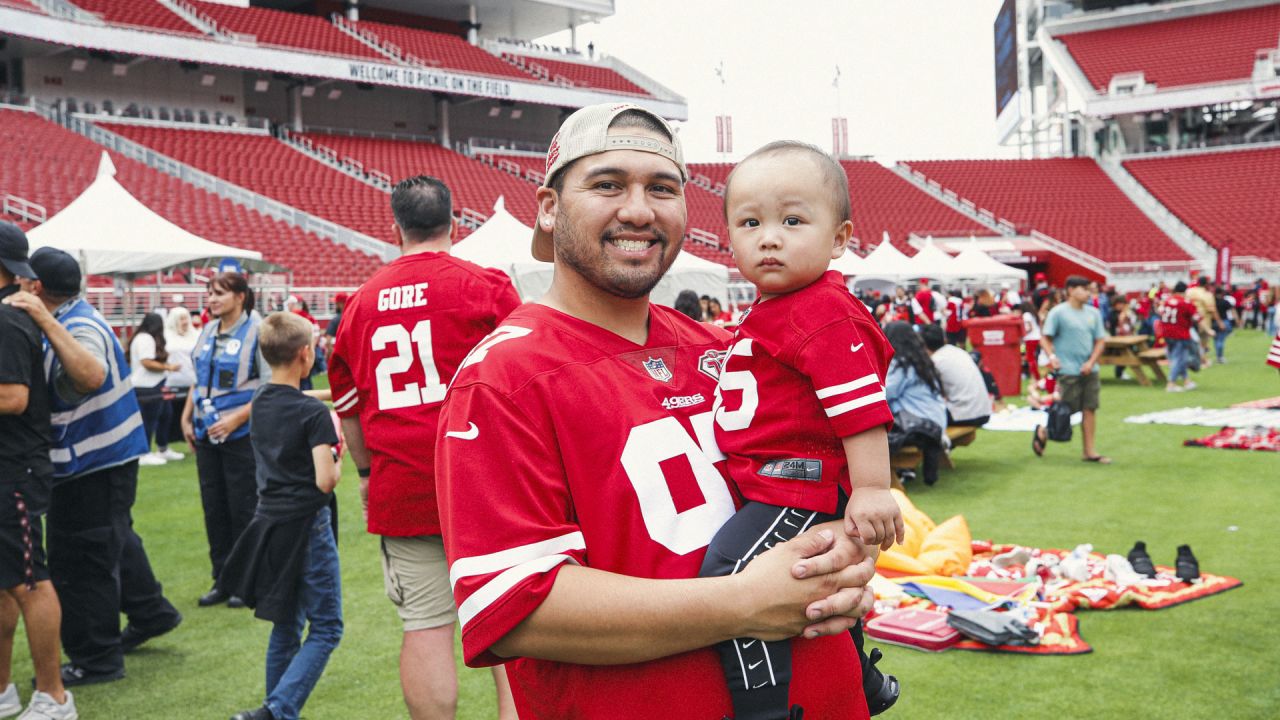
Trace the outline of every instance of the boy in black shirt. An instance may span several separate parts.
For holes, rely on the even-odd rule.
[[[259,334],[259,348],[272,370],[271,381],[258,389],[252,401],[251,438],[257,467],[258,503],[256,514],[237,542],[217,583],[225,593],[243,598],[259,618],[274,622],[266,657],[266,700],[262,707],[237,713],[232,720],[296,720],[343,632],[339,565],[333,521],[337,507],[331,494],[340,477],[337,434],[327,406],[299,391],[300,379],[307,377],[314,361],[311,324],[302,317],[288,312],[277,312],[264,319]],[[310,623],[305,644],[300,642],[305,623]]]

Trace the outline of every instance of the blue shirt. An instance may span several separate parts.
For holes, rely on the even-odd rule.
[[[1094,307],[1085,304],[1078,311],[1068,303],[1061,303],[1050,310],[1042,329],[1043,335],[1051,340],[1054,352],[1060,363],[1060,373],[1064,375],[1080,375],[1082,366],[1092,353],[1095,342],[1107,336],[1100,312]],[[1096,364],[1091,372],[1099,372]]]
[[[942,395],[922,380],[911,366],[894,361],[891,365],[885,383],[886,399],[892,413],[896,416],[903,410],[936,423],[941,428],[947,428],[946,406]]]

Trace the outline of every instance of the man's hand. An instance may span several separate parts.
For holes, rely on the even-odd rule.
[[[1050,365],[1053,370],[1058,370],[1062,367],[1060,361],[1056,355],[1050,355]]]
[[[1092,361],[1086,361],[1081,367],[1080,375],[1088,375],[1092,372],[1094,364]]]
[[[4,303],[23,310],[29,314],[39,327],[46,328],[50,322],[56,324],[56,320],[38,297],[31,293],[24,291],[20,291],[4,299]]]
[[[184,416],[181,420],[181,426],[184,437],[193,454],[197,448],[195,448],[196,438],[192,421],[189,417]]]
[[[859,537],[868,546],[879,546],[881,550],[888,550],[895,542],[902,543],[905,538],[905,528],[899,506],[888,489],[863,487],[853,489],[845,511],[844,524],[845,534],[854,537]]]
[[[848,629],[865,610],[862,591],[874,573],[873,563],[860,543],[840,536],[839,525],[828,523],[815,530],[811,530],[758,556],[739,574],[732,576],[740,586],[736,594],[743,602],[740,614],[748,628],[743,635],[767,640],[779,640],[805,633],[807,637],[840,632]]]
[[[369,478],[363,476],[359,481],[359,493],[361,498],[363,518],[366,525],[368,524],[368,505],[369,483]]]

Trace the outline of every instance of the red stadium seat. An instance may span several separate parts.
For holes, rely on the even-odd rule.
[[[592,63],[564,61],[539,57],[522,56],[514,53],[505,53],[503,55],[512,59],[523,66],[538,65],[545,69],[547,73],[546,79],[553,82],[559,77],[566,79],[574,86],[627,94],[649,97],[649,93],[611,68]]]
[[[1214,82],[1247,81],[1251,76],[1257,49],[1276,48],[1280,33],[1280,4],[1229,11],[1059,36],[1092,85],[1105,94],[1112,78],[1115,74],[1142,71],[1147,82],[1156,84],[1164,88]]]
[[[221,4],[191,0],[192,4],[227,30],[255,36],[259,45],[273,45],[332,55],[361,57],[389,61],[385,56],[339,30],[325,18],[258,7],[238,7]]]
[[[180,226],[211,241],[262,252],[265,259],[293,270],[296,285],[357,285],[383,264],[379,259],[333,243],[199,189],[112,152],[119,182],[148,207]],[[0,163],[0,193],[11,193],[46,206],[51,216],[75,199],[93,180],[103,147],[28,112],[0,110],[0,145],[6,148],[5,162]],[[328,270],[321,269],[326,263],[336,263]]]
[[[1280,200],[1275,191],[1276,178],[1280,176],[1280,149],[1273,148],[1125,161],[1124,167],[1163,204],[1209,244],[1219,249],[1230,243],[1234,256],[1251,255],[1280,261],[1280,244],[1276,238],[1276,228],[1280,226]]]
[[[114,25],[130,26],[150,30],[181,34],[204,35],[201,31],[155,0],[74,0],[73,4],[83,9],[99,15],[107,22]]]
[[[524,81],[534,80],[531,76],[499,58],[457,36],[413,28],[370,21],[360,21],[352,24],[357,28],[371,32],[382,40],[390,42],[431,66],[478,74],[512,78]]]
[[[1107,176],[1094,160],[1085,158],[1029,160],[974,160],[911,162],[909,166],[968,200],[1015,224],[1022,232],[1034,229],[1107,262],[1160,261],[1184,261],[1189,259],[1186,253],[1155,226]]]

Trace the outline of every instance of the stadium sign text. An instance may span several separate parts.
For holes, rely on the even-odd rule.
[[[369,63],[350,62],[349,66],[350,78],[354,81],[361,81],[417,89],[432,90],[490,97],[506,98],[512,95],[511,83],[498,80],[457,75],[433,70],[391,66]]]

